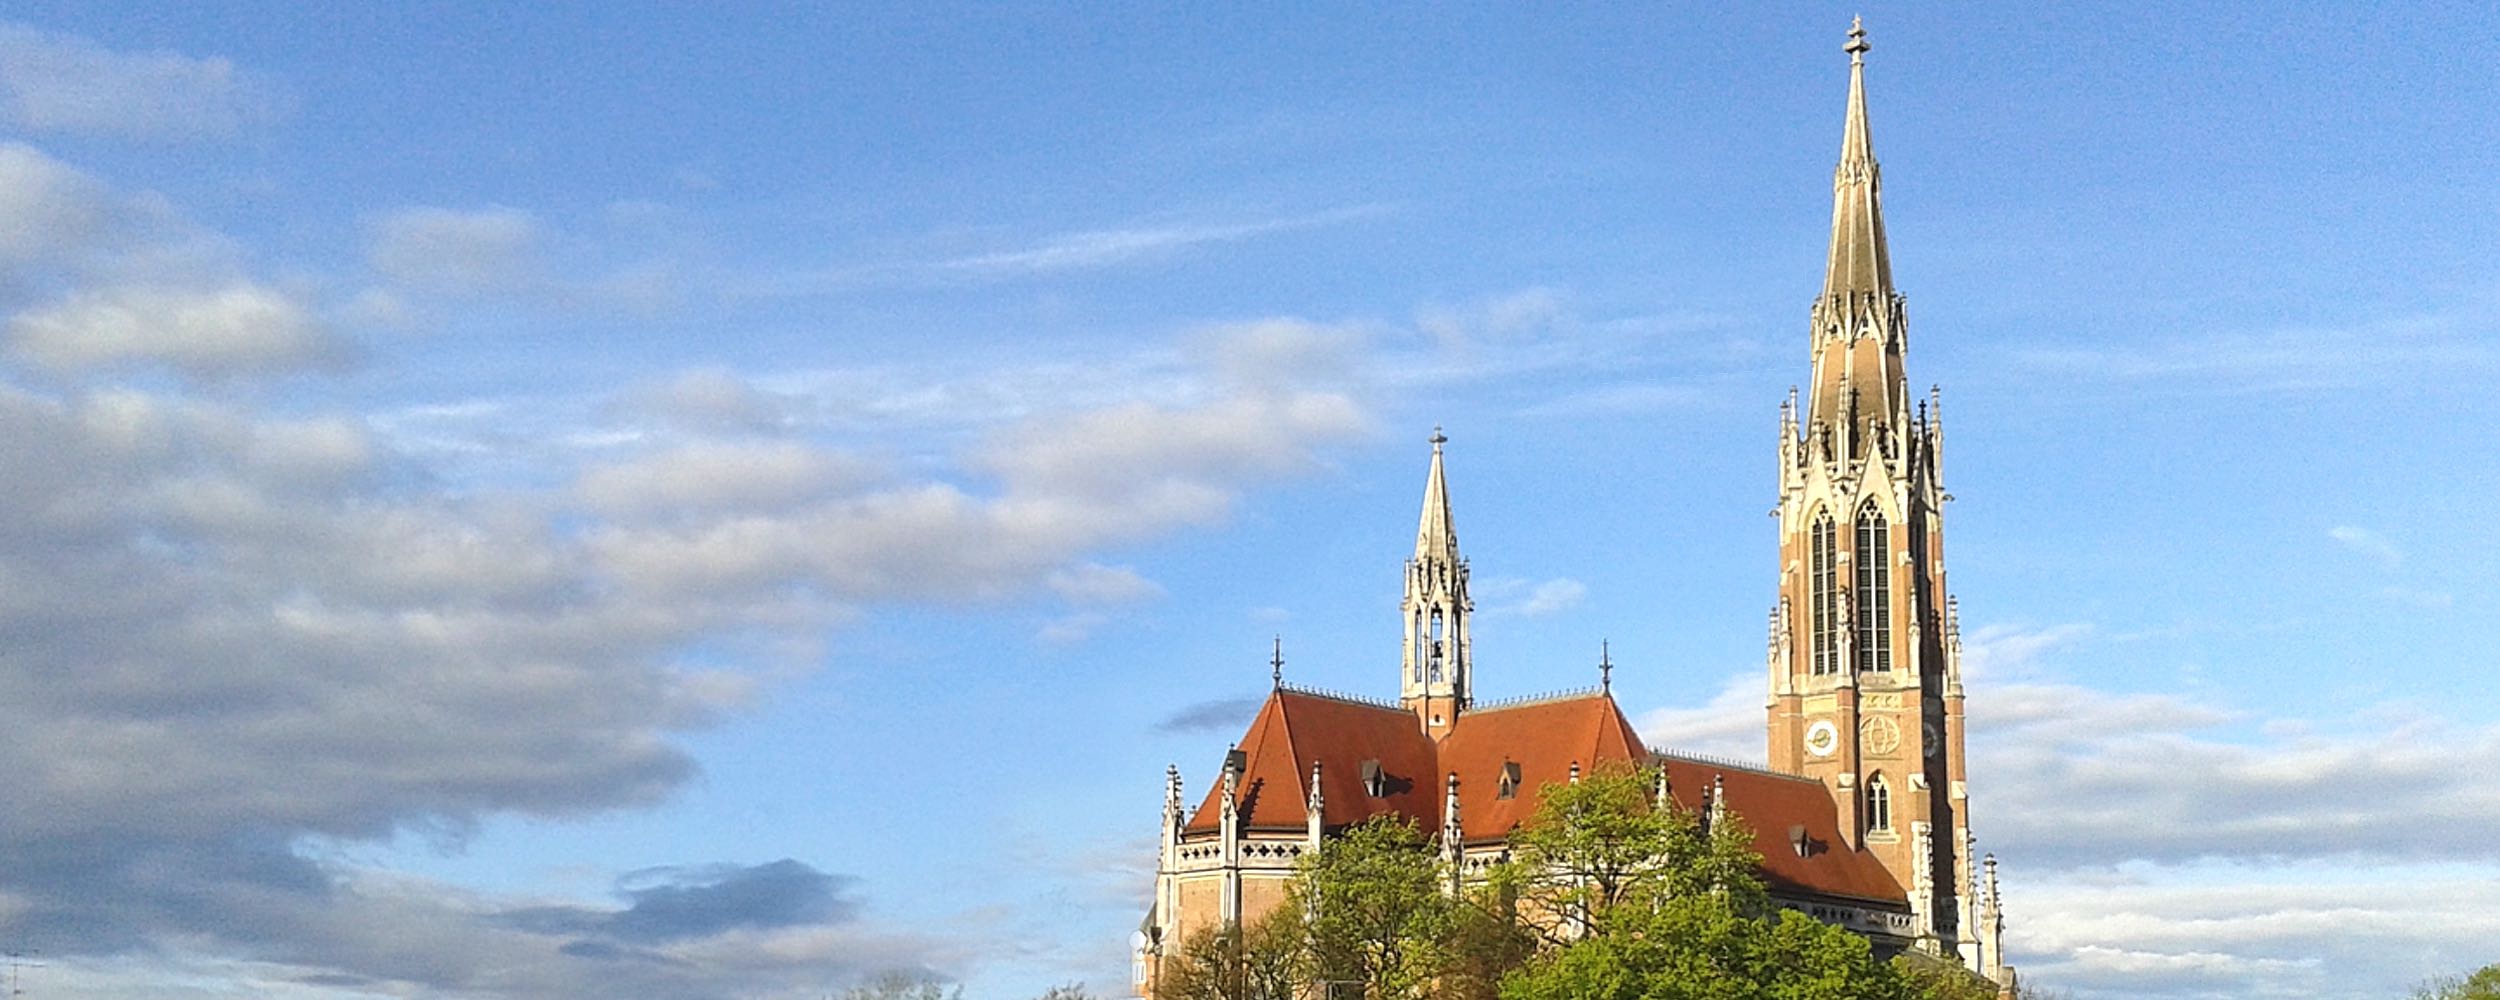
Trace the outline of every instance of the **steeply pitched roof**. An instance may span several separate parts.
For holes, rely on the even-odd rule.
[[[1575,762],[1585,773],[1609,761],[1636,761],[1645,756],[1642,742],[1608,695],[1590,694],[1495,707],[1465,714],[1439,746],[1438,765],[1444,779],[1454,771],[1460,778],[1460,827],[1470,842],[1500,840],[1532,814],[1544,784],[1567,781]],[[1504,800],[1499,793],[1505,763],[1519,764],[1520,784],[1515,796]]]
[[[1324,824],[1331,828],[1358,823],[1384,811],[1428,819],[1426,830],[1437,830],[1441,786],[1435,772],[1433,747],[1411,711],[1285,688],[1272,692],[1238,746],[1246,758],[1237,796],[1243,829],[1305,829],[1309,774],[1313,761],[1322,762]],[[1220,774],[1184,829],[1189,832],[1213,831],[1220,827]],[[1362,763],[1379,761],[1386,796],[1371,797],[1363,786]]]
[[[1270,695],[1238,745],[1245,758],[1236,798],[1244,830],[1304,830],[1311,764],[1322,763],[1324,825],[1332,831],[1386,812],[1408,818],[1430,835],[1441,832],[1447,775],[1459,775],[1461,831],[1469,843],[1499,842],[1533,813],[1544,785],[1568,780],[1574,763],[1586,773],[1607,762],[1656,760],[1667,769],[1673,797],[1686,809],[1703,810],[1714,778],[1725,784],[1727,805],[1752,829],[1765,876],[1774,889],[1898,904],[1904,891],[1873,856],[1844,846],[1830,793],[1814,779],[1649,752],[1610,694],[1592,693],[1488,708],[1467,713],[1437,746],[1409,710],[1283,688]],[[1217,778],[1184,828],[1191,834],[1220,829],[1221,779]],[[1373,797],[1363,783],[1365,761],[1379,762],[1385,794]],[[1511,798],[1501,797],[1505,765],[1518,765],[1520,783]],[[1803,826],[1810,850],[1800,857],[1789,834],[1792,826]]]
[[[1657,754],[1653,759],[1667,770],[1671,794],[1684,809],[1705,809],[1714,780],[1724,786],[1726,807],[1753,832],[1753,848],[1762,858],[1762,870],[1772,889],[1893,903],[1906,899],[1905,891],[1873,854],[1850,848],[1839,834],[1837,808],[1826,786],[1814,779],[1687,758],[1671,754]],[[1791,837],[1791,826],[1802,826],[1809,850],[1800,856]]]

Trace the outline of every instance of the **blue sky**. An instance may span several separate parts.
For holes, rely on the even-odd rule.
[[[0,485],[15,523],[0,539],[0,938],[43,953],[28,988],[50,996],[817,996],[884,967],[924,967],[1009,999],[1072,979],[1121,993],[1167,761],[1199,789],[1264,686],[1273,635],[1295,683],[1385,695],[1398,656],[1392,618],[1433,426],[1447,427],[1457,525],[1478,584],[1478,679],[1488,697],[1584,686],[1608,640],[1621,700],[1658,743],[1758,758],[1776,403],[1803,374],[1840,129],[1849,8],[1809,4],[1772,16],[1657,8],[1286,11],[928,6],[910,12],[661,6],[381,8],[27,3],[0,33]],[[2432,6],[1871,11],[1868,85],[1897,277],[1911,304],[1911,377],[1946,399],[1949,562],[1971,649],[1975,827],[2005,862],[2013,959],[2080,997],[2381,996],[2495,959],[2500,727],[2484,694],[2500,591],[2493,428],[2500,419],[2500,189],[2491,10]]]

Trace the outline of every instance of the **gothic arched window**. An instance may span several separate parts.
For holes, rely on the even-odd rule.
[[[1828,513],[1818,513],[1810,528],[1809,557],[1811,631],[1810,636],[1811,673],[1818,676],[1838,673],[1841,665],[1837,648],[1840,609],[1836,592],[1836,527]]]
[[[1870,831],[1890,831],[1891,825],[1889,789],[1881,773],[1869,776],[1865,791],[1867,827]]]
[[[1430,640],[1426,631],[1422,614],[1418,612],[1412,619],[1410,641],[1415,651],[1411,666],[1412,680],[1419,683],[1424,681],[1426,662],[1430,657]]]
[[[1858,669],[1862,671],[1890,671],[1889,544],[1889,526],[1880,509],[1870,500],[1861,510],[1857,520],[1855,600],[1855,641]]]
[[[1431,681],[1437,682],[1443,679],[1444,624],[1442,612],[1436,608],[1430,615],[1429,677]]]

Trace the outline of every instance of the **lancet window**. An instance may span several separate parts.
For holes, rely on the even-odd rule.
[[[1855,598],[1855,645],[1859,671],[1890,671],[1891,665],[1889,587],[1889,526],[1881,511],[1871,501],[1861,509],[1857,520]]]
[[[1817,515],[1810,528],[1809,555],[1811,635],[1811,673],[1818,676],[1838,673],[1841,665],[1838,650],[1840,608],[1836,591],[1836,526],[1827,512]]]

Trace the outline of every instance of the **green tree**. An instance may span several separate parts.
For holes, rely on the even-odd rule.
[[[1155,984],[1154,1000],[1291,1000],[1305,974],[1303,930],[1299,913],[1282,906],[1248,926],[1230,925],[1200,929],[1176,954],[1165,960]]]
[[[1866,939],[1788,910],[1769,917],[1740,914],[1724,895],[1707,893],[1666,899],[1653,909],[1618,908],[1602,933],[1547,951],[1502,982],[1502,1000],[1916,1000],[1918,994],[1894,968],[1876,960]]]
[[[1711,824],[1667,798],[1656,803],[1660,771],[1617,763],[1602,766],[1576,783],[1546,784],[1536,812],[1512,837],[1513,859],[1495,878],[1510,888],[1555,946],[1605,933],[1612,913],[1653,911],[1664,899],[1703,894],[1719,895],[1738,913],[1759,914],[1768,907],[1749,833],[1732,813]]]
[[[2001,991],[1996,984],[1973,972],[1958,961],[1912,952],[1895,957],[1892,962],[1893,967],[1912,987],[1916,995],[1924,1000],[1997,1000]],[[2023,995],[2028,997],[2032,994],[2027,989]]]
[[[1351,827],[1303,859],[1299,878],[1283,911],[1309,916],[1304,939],[1309,974],[1313,982],[1330,984],[1330,995],[1340,997],[1356,983],[1364,1000],[1413,1000],[1423,995],[1437,973],[1446,937],[1457,924],[1457,902],[1444,893],[1445,873],[1432,844],[1413,823],[1385,815]]]
[[[1440,941],[1434,979],[1436,1000],[1494,1000],[1503,977],[1535,955],[1542,939],[1520,915],[1515,892],[1499,878],[1473,888],[1453,910],[1450,925]]]
[[[2500,1000],[2500,963],[2494,963],[2463,977],[2447,977],[2429,982],[2414,992],[2413,1000]]]
[[[963,1000],[960,984],[949,991],[938,978],[927,973],[898,970],[889,970],[868,981],[845,990],[842,996],[843,1000]]]

